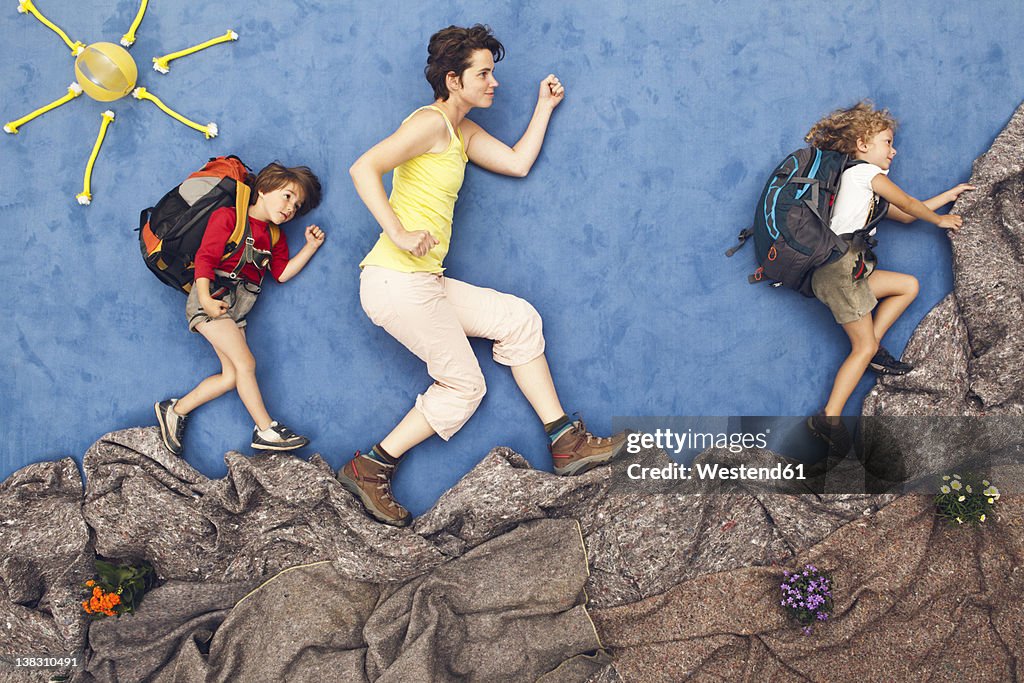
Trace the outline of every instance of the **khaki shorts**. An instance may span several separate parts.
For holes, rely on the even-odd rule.
[[[851,248],[838,260],[817,269],[812,276],[812,287],[815,297],[830,309],[837,323],[841,325],[857,321],[870,313],[878,303],[868,284],[868,276],[875,270],[876,262],[870,252],[864,256],[863,275],[854,281],[854,271],[857,266],[858,259],[864,252]]]
[[[233,319],[239,328],[243,328],[247,325],[246,316],[255,303],[260,290],[256,285],[240,280],[234,287],[229,287],[221,294],[215,298],[226,302],[229,306],[228,310],[216,318],[209,317],[199,303],[198,294],[198,288],[194,286],[191,290],[186,305],[186,316],[188,320],[189,330],[195,332],[197,325],[216,319]],[[216,294],[220,286],[214,282],[210,284],[212,292]]]

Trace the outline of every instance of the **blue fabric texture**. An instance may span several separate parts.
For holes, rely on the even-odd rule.
[[[269,284],[249,318],[248,334],[270,415],[313,440],[304,453],[321,452],[337,469],[358,448],[380,440],[430,381],[421,363],[365,317],[358,303],[358,263],[380,232],[353,190],[346,170],[359,154],[391,132],[409,111],[432,100],[422,73],[429,35],[448,24],[489,23],[508,51],[495,73],[500,85],[493,108],[470,115],[493,135],[512,144],[527,126],[541,78],[555,72],[567,88],[537,164],[526,179],[504,178],[470,166],[456,211],[448,270],[453,277],[516,294],[530,301],[544,317],[549,360],[564,405],[581,411],[594,434],[608,433],[614,415],[809,415],[819,410],[849,343],[824,306],[788,291],[746,285],[754,265],[751,245],[729,260],[722,255],[749,221],[766,176],[821,115],[869,96],[900,119],[892,179],[916,197],[930,197],[967,178],[972,161],[1001,129],[1024,93],[1024,46],[1018,35],[1019,0],[964,4],[924,2],[763,3],[747,0],[711,3],[651,2],[468,3],[362,3],[291,0],[247,4],[152,1],[131,52],[140,67],[139,83],[193,121],[218,123],[221,135],[209,141],[138,99],[101,103],[83,96],[0,138],[0,221],[5,229],[0,274],[8,307],[0,334],[5,361],[0,389],[0,478],[31,462],[81,454],[106,431],[153,423],[153,402],[183,393],[220,367],[208,343],[181,325],[182,296],[159,283],[143,266],[135,231],[139,213],[211,156],[236,153],[256,169],[272,160],[312,166],[325,184],[322,207],[285,227],[297,251],[305,224],[320,224],[328,240],[303,273],[285,285]],[[508,445],[550,471],[545,433],[506,369],[493,363],[483,342],[478,349],[489,393],[472,421],[448,445],[435,438],[404,459],[395,493],[414,513],[424,511],[494,445]],[[10,3],[0,9],[0,119],[10,122],[65,93],[74,71],[69,51],[53,33]],[[913,273],[922,283],[921,295],[885,340],[897,356],[919,320],[952,287],[947,237],[930,225],[882,224],[879,267]],[[251,420],[234,394],[196,410],[185,440],[186,458],[208,476],[223,476],[225,450],[247,450]],[[40,9],[75,40],[117,42],[136,14],[136,2],[48,0]],[[91,207],[74,201],[104,109],[116,113],[93,173]],[[151,70],[151,59],[222,34],[230,26],[241,39],[174,61],[167,76]],[[868,376],[847,408],[855,415],[872,379]]]

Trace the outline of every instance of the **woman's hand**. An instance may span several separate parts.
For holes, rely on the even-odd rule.
[[[557,77],[553,74],[549,74],[541,83],[538,98],[538,104],[546,104],[553,110],[565,98],[565,89]]]
[[[400,248],[413,254],[414,256],[421,257],[427,254],[439,241],[432,234],[425,230],[407,231],[403,229],[391,237],[392,241]]]
[[[313,248],[314,250],[319,248],[324,242],[326,235],[317,225],[310,225],[305,230],[305,236],[306,244]]]
[[[936,225],[941,228],[955,230],[961,227],[963,223],[962,217],[954,214],[945,214],[947,215],[942,215]]]

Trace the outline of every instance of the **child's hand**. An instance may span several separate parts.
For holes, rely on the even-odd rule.
[[[552,110],[559,105],[565,96],[565,90],[557,77],[550,73],[541,83],[539,92],[538,101],[548,104]]]
[[[975,190],[976,186],[965,183],[961,183],[946,192],[946,203],[954,202],[961,194],[967,191]]]
[[[229,306],[225,301],[214,299],[211,297],[204,300],[201,296],[201,305],[205,313],[211,318],[217,318],[227,312]]]
[[[318,249],[324,242],[326,235],[317,225],[309,225],[305,231],[305,235],[306,243],[316,249]]]
[[[937,226],[941,228],[956,230],[962,226],[963,221],[961,216],[952,214],[941,215]]]

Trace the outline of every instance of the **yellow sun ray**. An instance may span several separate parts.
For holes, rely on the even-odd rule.
[[[63,30],[46,18],[35,6],[32,0],[20,0],[18,8],[19,13],[30,13],[43,24],[57,34],[71,50],[72,54],[77,56],[86,46],[85,44],[77,41],[72,41]]]
[[[120,41],[121,45],[127,48],[132,46],[136,39],[136,33],[141,23],[148,5],[148,0],[141,0],[140,8],[127,33],[123,35]]]
[[[75,66],[76,82],[69,85],[67,94],[48,104],[4,125],[4,131],[10,134],[17,134],[21,126],[66,103],[85,93],[95,100],[107,102],[117,100],[131,92],[135,99],[151,101],[162,111],[179,122],[202,133],[207,140],[219,135],[217,124],[213,122],[203,125],[191,120],[171,109],[144,87],[136,87],[138,71],[134,61],[126,49],[136,42],[136,34],[147,10],[149,0],[140,0],[140,6],[127,32],[121,37],[120,45],[100,42],[87,45],[73,40],[58,26],[41,13],[32,0],[19,0],[18,11],[23,14],[30,14],[61,38],[76,58]],[[114,113],[109,110],[103,112],[100,130],[87,163],[83,179],[83,191],[76,196],[80,204],[86,205],[91,202],[91,174],[109,125],[114,119]],[[238,34],[230,29],[225,34],[188,48],[153,59],[154,69],[162,73],[169,72],[169,62],[218,44],[238,40]]]
[[[214,137],[218,134],[218,129],[216,124],[212,122],[204,126],[188,119],[168,107],[156,96],[148,92],[146,88],[139,87],[133,90],[132,96],[137,99],[151,101],[160,109],[167,114],[185,125],[203,133],[207,139]]]
[[[102,119],[100,129],[92,151],[88,160],[83,180],[83,191],[75,197],[81,205],[87,205],[91,203],[91,176],[94,164],[97,158],[108,127],[115,117],[113,111],[107,110],[102,113]]]
[[[68,102],[81,95],[83,91],[80,85],[73,83],[68,86],[68,90],[67,94],[48,104],[14,121],[9,122],[4,125],[4,131],[10,134],[17,134],[20,127],[26,123]]]
[[[160,57],[153,58],[154,70],[165,74],[169,72],[169,62],[175,59],[186,56],[215,45],[226,42],[233,41],[238,39],[238,34],[230,29],[223,35],[209,40],[189,48]]]

